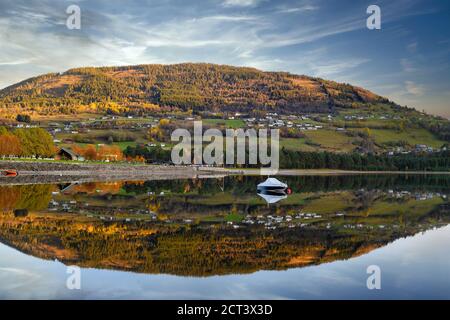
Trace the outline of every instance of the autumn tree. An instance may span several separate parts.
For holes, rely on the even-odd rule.
[[[158,125],[151,128],[148,132],[148,137],[150,141],[165,141],[169,139],[173,130],[175,130],[174,124],[168,119],[161,119],[158,124]]]
[[[10,133],[5,133],[7,134],[0,134],[0,156],[20,155],[22,152],[21,144],[19,139],[14,135]]]
[[[77,154],[81,155],[82,156],[87,160],[97,160],[97,149],[95,145],[90,144],[85,147],[84,148],[77,145],[73,146],[72,150]]]
[[[54,155],[56,150],[53,141],[52,136],[48,132],[43,129],[39,128],[32,128],[30,129],[17,129],[13,132],[15,136],[19,139],[21,147],[22,147],[20,155],[25,156],[50,157]]]
[[[98,159],[103,160],[115,161],[119,161],[123,160],[123,154],[121,149],[117,146],[114,145],[110,146],[104,145],[99,148],[97,155]]]
[[[103,145],[98,148],[94,145],[90,144],[85,147],[75,146],[71,149],[76,153],[81,155],[87,160],[101,160],[116,161],[120,161],[124,159],[123,153],[119,146],[114,145],[108,146],[110,145]]]

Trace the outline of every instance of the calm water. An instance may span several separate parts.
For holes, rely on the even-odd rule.
[[[450,299],[450,203],[450,176],[315,176],[309,177],[279,177],[295,191],[291,195],[277,199],[256,195],[256,185],[265,179],[260,177],[231,177],[223,179],[118,182],[77,184],[0,186],[0,298],[43,299],[269,299],[334,299],[431,298]],[[81,290],[68,290],[67,285],[67,266],[81,266]],[[367,266],[377,265],[381,271],[381,290],[367,290]]]

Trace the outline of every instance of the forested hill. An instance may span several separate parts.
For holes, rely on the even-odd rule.
[[[351,108],[381,106],[398,107],[386,99],[361,88],[326,80],[282,72],[264,72],[253,68],[197,63],[172,65],[144,65],[117,67],[87,68],[72,69],[62,73],[52,73],[32,78],[6,88],[0,91],[0,111],[6,112],[30,110],[42,114],[74,113],[98,109],[103,111],[110,109],[118,111],[173,110],[189,111],[193,110],[228,111],[237,111],[246,112],[254,110],[263,110],[282,113],[319,112],[333,112],[341,108]]]

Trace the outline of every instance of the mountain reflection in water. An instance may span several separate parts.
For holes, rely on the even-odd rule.
[[[227,274],[250,273],[260,270],[277,270],[314,265],[358,256],[388,244],[394,240],[436,227],[448,225],[450,218],[449,196],[450,176],[373,176],[327,176],[283,177],[282,181],[291,187],[295,193],[269,205],[255,193],[255,187],[264,178],[239,176],[216,179],[119,182],[53,185],[0,186],[0,241],[25,253],[42,258],[85,267],[125,270],[142,273],[206,276]]]

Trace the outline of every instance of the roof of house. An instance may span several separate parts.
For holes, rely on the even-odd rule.
[[[73,158],[77,158],[80,156],[78,155],[71,150],[63,147],[64,148],[60,148],[60,151],[59,149],[58,153],[63,152],[68,154]]]

